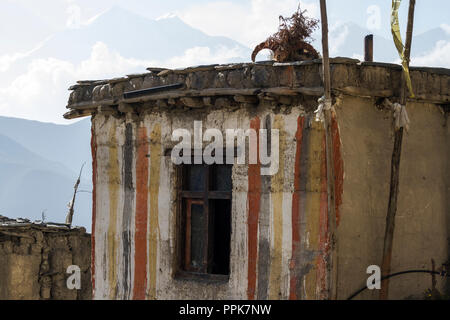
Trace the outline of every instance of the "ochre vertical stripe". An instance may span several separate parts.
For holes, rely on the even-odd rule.
[[[95,238],[96,216],[96,192],[97,170],[97,150],[96,135],[95,128],[94,119],[92,116],[91,123],[91,144],[92,166],[92,183],[93,187],[92,192],[92,219],[91,242],[91,270],[92,292],[92,296],[95,297]]]
[[[135,228],[135,251],[134,258],[135,262],[134,279],[133,298],[137,300],[141,300],[145,299],[145,293],[147,285],[147,227],[148,205],[148,171],[149,167],[148,160],[149,144],[148,142],[147,131],[145,127],[140,127],[138,130],[137,152],[136,165],[136,205]]]
[[[333,158],[335,181],[335,204],[336,222],[336,226],[338,226],[340,221],[340,206],[342,203],[343,186],[344,166],[342,157],[341,152],[341,143],[339,129],[335,113],[334,115],[333,113],[331,125],[333,141]]]
[[[290,265],[290,290],[289,299],[294,300],[300,299],[297,292],[298,276],[298,270],[300,261],[298,261],[300,257],[300,240],[301,242],[300,233],[300,176],[301,156],[303,132],[305,117],[298,117],[297,124],[297,129],[295,137],[296,139],[296,151],[294,169],[294,191],[292,199],[292,257]]]
[[[150,187],[149,191],[150,195],[150,223],[149,246],[149,299],[156,299],[157,252],[158,238],[159,231],[158,210],[159,183],[160,179],[161,151],[161,125],[156,123],[151,134],[150,155]]]
[[[309,252],[317,252],[319,248],[319,228],[321,193],[321,171],[323,146],[322,146],[324,130],[322,123],[315,121],[311,121],[311,127],[310,140],[308,154],[309,163],[308,164],[308,178],[307,185],[308,190],[306,208],[306,240],[307,242],[306,247]],[[306,274],[305,279],[306,299],[316,299],[316,289],[317,269],[315,259],[308,262],[310,265],[310,271]]]
[[[284,175],[284,160],[286,145],[285,139],[284,122],[283,117],[277,114],[274,119],[274,123],[273,128],[279,130],[279,154],[277,155],[279,160],[279,167],[277,172],[272,179],[273,216],[273,250],[270,273],[270,280],[269,299],[281,299],[281,284],[282,262],[282,250],[283,228],[283,214],[282,210]]]
[[[256,283],[257,248],[258,244],[258,222],[260,209],[261,187],[261,170],[259,159],[259,141],[260,119],[257,117],[250,121],[250,128],[256,131],[257,135],[257,144],[258,160],[257,164],[249,164],[248,167],[248,222],[247,220],[248,228],[248,279],[247,296],[249,300],[255,299]]]
[[[109,134],[109,163],[108,170],[109,202],[110,210],[109,215],[108,236],[107,234],[108,242],[108,260],[110,296],[110,299],[116,299],[117,277],[117,268],[116,263],[117,241],[116,237],[117,229],[117,213],[119,192],[120,182],[117,144],[116,133],[116,127],[112,124]]]
[[[327,299],[327,261],[329,250],[328,227],[328,202],[327,179],[326,152],[326,136],[324,131],[323,135],[321,159],[321,173],[320,171],[321,178],[320,201],[319,231],[319,254],[317,258],[317,285],[318,299]]]

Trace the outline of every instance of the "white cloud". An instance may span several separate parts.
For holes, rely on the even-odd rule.
[[[44,45],[46,41],[50,39],[52,37],[49,37],[43,41],[36,46],[36,47],[31,50],[27,52],[20,52],[9,54],[5,54],[0,56],[0,72],[4,72],[9,70],[10,67],[16,62],[20,60],[28,57],[38,50]]]
[[[167,67],[173,68],[177,68],[190,66],[202,64],[214,64],[225,63],[232,60],[241,58],[242,54],[241,49],[237,47],[233,48],[229,48],[222,46],[212,49],[208,47],[197,47],[191,48],[186,50],[183,56],[175,57],[172,58],[162,64]]]
[[[366,25],[369,30],[377,30],[381,29],[381,10],[379,6],[377,5],[372,5],[367,8],[367,14],[369,15],[367,20]]]
[[[450,25],[444,23],[443,25],[442,23],[440,27],[449,35],[450,35]]]
[[[330,55],[334,55],[338,52],[340,47],[344,44],[349,34],[349,26],[341,21],[337,21],[336,23],[331,26],[330,27],[330,34],[329,45]]]
[[[218,1],[200,5],[194,5],[183,11],[178,13],[181,19],[192,26],[201,30],[210,35],[230,37],[251,48],[263,41],[278,30],[279,22],[279,15],[290,16],[297,10],[298,4],[298,0],[251,0],[249,5],[232,3],[227,1]],[[301,8],[308,10],[308,15],[317,18],[319,17],[319,9],[317,4],[301,1]]]
[[[352,55],[352,59],[356,59],[362,61],[364,61],[364,56],[360,54],[356,54],[356,53]]]
[[[411,60],[411,64],[417,66],[428,66],[439,67],[450,68],[450,41],[441,40],[437,42],[434,48],[428,53],[419,57],[413,57]]]
[[[155,20],[157,21],[165,19],[173,18],[177,17],[177,14],[172,12],[168,13],[167,13],[161,16],[156,18]]]
[[[240,57],[240,49],[220,47],[216,48],[200,47],[190,48],[181,56],[171,58],[166,61],[144,60],[123,57],[119,53],[112,51],[103,42],[98,42],[93,47],[89,58],[77,64],[53,58],[35,59],[29,64],[26,72],[16,78],[6,87],[0,89],[0,115],[25,118],[35,120],[59,123],[68,123],[62,118],[69,95],[67,88],[78,80],[89,79],[105,79],[138,72],[145,73],[145,68],[151,66],[163,66],[172,68],[189,66],[198,64],[225,63]]]
[[[66,25],[68,28],[75,29],[80,28],[82,22],[81,19],[81,8],[77,5],[71,5],[67,8],[66,13],[69,15],[67,20]]]
[[[14,62],[15,62],[28,56],[28,53],[16,53],[12,54],[0,55],[0,72],[4,72],[8,70]]]

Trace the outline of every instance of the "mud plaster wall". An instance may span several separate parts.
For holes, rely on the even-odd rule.
[[[343,201],[341,209],[341,221],[338,229],[339,281],[338,297],[343,299],[364,285],[367,279],[366,268],[372,264],[381,265],[385,224],[385,217],[387,212],[391,161],[393,146],[392,112],[378,110],[374,105],[374,100],[346,97],[337,110],[342,144],[342,155],[345,166]],[[419,103],[408,103],[408,113],[411,121],[410,132],[404,135],[400,172],[400,186],[392,262],[391,273],[413,269],[431,269],[431,258],[435,260],[437,267],[448,260],[449,252],[448,244],[450,223],[449,190],[449,135],[448,120],[436,105]],[[401,299],[409,297],[422,298],[425,290],[431,287],[431,276],[420,274],[412,274],[390,279],[390,299]],[[379,293],[375,290],[365,292],[358,297],[362,299],[377,299]],[[444,293],[444,282],[438,277],[438,289]]]
[[[146,115],[114,117],[97,114],[93,119],[93,145],[95,169],[94,255],[93,266],[96,299],[214,299],[231,298],[314,299],[323,298],[326,273],[324,261],[328,248],[326,236],[326,174],[323,130],[302,107],[280,108],[261,105],[256,108],[203,109],[191,112],[159,110],[149,111]],[[203,130],[210,128],[265,128],[268,114],[270,127],[282,129],[280,153],[282,161],[280,173],[271,177],[257,176],[252,166],[233,166],[233,182],[231,272],[229,282],[186,281],[176,278],[177,228],[175,169],[169,157],[161,155],[172,146],[171,136],[173,129],[186,128],[192,132],[194,120],[203,120]],[[334,159],[335,170],[343,160],[345,171],[342,204],[339,208],[338,297],[342,299],[365,284],[367,265],[380,264],[388,199],[391,160],[393,143],[392,116],[390,112],[378,110],[371,99],[346,97],[337,109],[340,136],[335,134],[334,139],[343,158]],[[448,258],[448,155],[446,118],[434,104],[410,103],[408,107],[411,123],[410,132],[405,135],[402,155],[399,203],[394,247],[392,272],[431,267],[431,257],[439,267]],[[431,284],[431,278],[423,275],[408,275],[391,281],[391,298],[419,297]],[[360,298],[377,298],[377,292],[365,292]],[[443,282],[437,287],[442,290]]]
[[[301,106],[277,108],[262,104],[255,108],[229,108],[183,111],[154,110],[138,117],[130,115],[119,117],[97,114],[93,119],[94,188],[95,192],[93,237],[94,249],[93,267],[94,299],[289,299],[315,299],[323,297],[326,272],[324,261],[328,244],[325,234],[327,203],[326,197],[325,136],[322,124],[312,121],[312,114],[306,114]],[[224,282],[184,280],[176,278],[177,239],[176,184],[175,168],[169,156],[163,156],[165,150],[174,146],[171,137],[173,129],[184,128],[193,132],[194,120],[203,120],[203,129],[216,128],[225,133],[225,129],[276,128],[280,130],[280,169],[275,176],[260,176],[258,165],[234,165],[232,175],[233,186],[230,279]]]
[[[19,227],[0,228],[0,300],[45,300],[49,299],[62,300],[91,300],[92,293],[90,271],[90,235],[85,233],[84,229],[69,231],[50,231],[39,228],[35,229],[24,229]],[[66,272],[69,265],[78,265],[81,270],[81,290],[68,290],[65,282],[69,276]]]

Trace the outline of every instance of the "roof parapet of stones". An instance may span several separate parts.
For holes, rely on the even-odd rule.
[[[44,222],[39,220],[35,221],[32,221],[28,219],[22,218],[11,219],[0,215],[0,230],[8,230],[15,229],[13,230],[32,229],[36,229],[43,230],[51,232],[52,231],[56,232],[61,231],[70,231],[86,233],[86,229],[83,227],[71,227],[66,224],[50,222]]]
[[[164,107],[199,108],[207,106],[225,107],[229,102],[253,105],[264,99],[287,105],[296,96],[320,97],[323,93],[323,84],[321,76],[321,59],[305,61],[299,61],[287,63],[279,63],[272,61],[218,65],[204,65],[180,69],[148,68],[145,74],[131,74],[124,77],[102,80],[83,80],[70,87],[71,92],[67,107],[70,111],[63,116],[68,119],[78,118],[101,112],[115,113],[132,111],[137,104],[146,103],[150,106]],[[363,97],[395,97],[400,95],[401,65],[376,62],[362,62],[356,59],[339,57],[330,59],[331,67],[332,89],[335,94],[345,94]],[[411,75],[416,101],[427,102],[442,105],[450,104],[450,69],[421,67],[411,67]],[[131,92],[141,93],[135,97],[127,98]]]

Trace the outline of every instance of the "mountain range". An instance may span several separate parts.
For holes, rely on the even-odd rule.
[[[393,63],[399,61],[399,57],[392,39],[388,39],[356,24],[351,22],[342,23],[330,30],[329,38],[330,46],[330,56],[353,57],[363,60],[364,54],[364,37],[369,34],[374,34],[374,61]],[[450,34],[446,32],[441,28],[436,28],[414,36],[412,45],[411,54],[412,57],[420,57],[430,52],[435,48],[438,41],[445,41],[450,42]],[[315,40],[313,43],[314,47],[321,48],[321,41],[320,36],[317,31],[313,36]]]
[[[70,125],[60,125],[20,119],[0,117],[0,214],[13,218],[23,217],[33,220],[41,220],[43,211],[47,222],[53,222],[64,223],[67,211],[67,204],[71,200],[74,190],[73,188],[82,166],[85,162],[81,183],[75,204],[74,224],[84,226],[90,229],[91,197],[90,191],[92,190],[91,176],[90,133],[90,119],[85,119]]]

